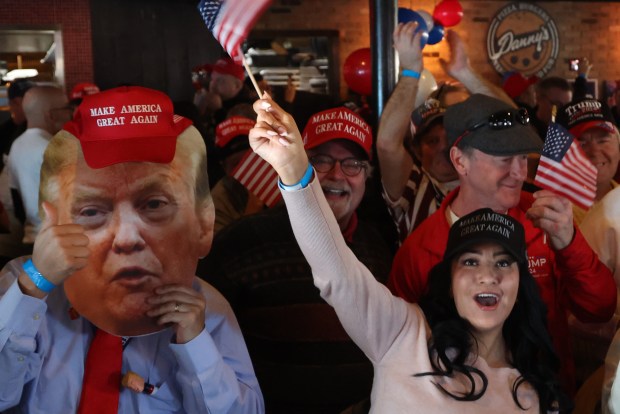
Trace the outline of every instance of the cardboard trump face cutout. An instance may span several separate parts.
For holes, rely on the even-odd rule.
[[[202,137],[189,120],[173,114],[171,100],[161,92],[139,87],[122,87],[85,97],[74,118],[51,141],[45,153],[41,173],[40,200],[52,204],[57,210],[58,224],[73,223],[82,225],[89,240],[90,255],[87,266],[68,277],[64,283],[64,290],[73,308],[99,328],[117,335],[130,336],[152,333],[164,328],[146,314],[150,307],[146,301],[158,286],[173,284],[191,286],[198,259],[208,253],[211,245],[214,214],[208,184],[205,147]]]

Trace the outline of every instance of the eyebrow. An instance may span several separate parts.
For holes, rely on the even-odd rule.
[[[104,203],[109,202],[112,197],[108,195],[106,189],[91,186],[87,184],[76,184],[74,191],[74,196],[71,202],[72,209],[76,204],[80,204],[86,202],[100,202]],[[136,186],[138,195],[158,191],[162,191],[174,198],[176,198],[169,182],[169,178],[164,174],[157,174],[156,176],[152,176],[140,181],[140,185]]]
[[[479,249],[473,248],[469,248],[463,251],[459,254],[461,255],[469,253],[472,254],[478,254],[479,256],[483,252]],[[512,256],[507,250],[503,249],[501,250],[493,253],[493,257],[496,257],[506,255],[513,257]]]

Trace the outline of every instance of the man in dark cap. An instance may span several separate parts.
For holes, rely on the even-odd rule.
[[[530,272],[535,278],[548,309],[549,328],[562,363],[562,379],[567,390],[574,391],[574,366],[568,336],[567,314],[569,310],[580,320],[586,322],[604,322],[612,317],[616,302],[616,289],[611,273],[597,257],[573,223],[571,203],[566,199],[546,190],[531,194],[520,191],[527,173],[527,154],[542,150],[542,142],[530,126],[527,110],[514,108],[504,102],[477,93],[466,100],[447,109],[444,120],[451,160],[459,176],[460,186],[448,194],[437,211],[421,224],[409,237],[396,255],[389,283],[394,293],[416,303],[426,292],[428,275],[431,268],[440,262],[445,249],[450,226],[459,218],[480,208],[489,208],[517,219],[525,228]]]
[[[450,61],[440,61],[447,75],[460,81],[461,85],[445,84],[431,94],[428,99],[416,108],[418,94],[423,93],[420,78],[423,68],[422,52],[415,22],[398,25],[393,34],[395,48],[399,53],[401,72],[398,82],[381,116],[376,145],[379,162],[384,198],[397,229],[400,243],[427,217],[435,211],[447,193],[458,185],[457,175],[447,156],[446,134],[442,122],[446,106],[465,100],[471,93],[482,93],[510,102],[510,98],[498,87],[487,81],[471,67],[463,41],[456,32],[448,31],[446,36],[450,49]],[[409,148],[408,129],[413,137]]]
[[[23,111],[22,104],[22,100],[25,94],[35,83],[27,79],[16,79],[8,86],[8,98],[11,118],[0,125],[0,149],[2,153],[0,160],[0,172],[5,164],[9,151],[14,140],[26,130],[26,118]]]

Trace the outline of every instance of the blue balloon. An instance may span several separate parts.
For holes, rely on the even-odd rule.
[[[445,32],[444,28],[442,25],[435,23],[434,27],[433,28],[429,33],[428,40],[428,44],[433,45],[438,43],[443,39]]]
[[[415,12],[412,10],[407,8],[399,7],[398,10],[398,20],[397,18],[398,23],[406,23],[410,21],[414,20],[414,16]]]
[[[418,24],[418,26],[415,33],[422,32],[421,39],[421,48],[423,48],[427,43],[429,36],[428,27],[423,17],[418,13],[410,9],[404,8],[400,7],[402,8],[398,8],[398,23],[406,23],[412,21],[416,21]]]

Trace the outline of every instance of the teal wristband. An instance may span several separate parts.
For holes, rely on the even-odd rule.
[[[51,292],[56,286],[44,277],[38,270],[33,263],[32,259],[28,259],[22,266],[25,272],[38,289],[46,293]]]
[[[309,163],[306,171],[301,179],[298,183],[291,185],[284,185],[279,178],[278,181],[278,185],[281,190],[292,191],[301,189],[306,188],[310,181],[312,177],[313,171],[313,166]]]
[[[413,70],[407,69],[403,69],[401,72],[401,76],[409,77],[417,79],[420,79],[421,74],[420,73]]]

